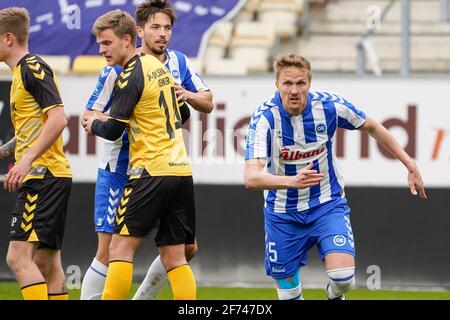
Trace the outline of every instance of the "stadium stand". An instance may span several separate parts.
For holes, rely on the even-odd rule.
[[[41,58],[45,61],[51,66],[56,73],[62,74],[66,74],[70,72],[71,68],[71,61],[70,56],[45,55],[41,55]]]
[[[215,59],[213,60],[207,60],[205,67],[205,73],[209,75],[244,76],[248,74],[248,67],[247,63],[243,60],[233,59]]]
[[[50,65],[51,65],[55,73],[60,74],[66,74],[70,72],[71,70],[71,61],[70,56],[48,55],[40,55],[40,57]],[[0,63],[0,74],[7,74],[9,75],[11,71],[9,70],[8,66],[4,63]]]
[[[74,73],[83,74],[98,74],[100,71],[105,65],[105,59],[101,56],[86,56],[82,55],[75,58],[73,63],[72,70]]]
[[[363,44],[370,51],[382,73],[399,73],[401,66],[401,20],[402,14],[401,1],[396,1],[388,12],[381,24],[377,26],[372,18],[379,14],[390,1],[386,0],[247,0],[237,15],[230,21],[223,21],[216,23],[209,37],[202,56],[191,59],[196,67],[197,72],[214,75],[241,75],[271,71],[272,61],[277,53],[291,51],[299,52],[310,59],[316,72],[331,73],[355,73],[357,69],[357,47],[368,27],[375,26],[375,32]],[[450,23],[441,20],[440,0],[411,0],[411,32],[410,47],[411,71],[418,73],[450,73]],[[97,74],[104,65],[104,59],[100,56],[79,56],[75,58],[71,68],[69,56],[43,56],[51,64],[57,73]],[[303,36],[305,6],[308,7],[308,37]],[[0,73],[7,72],[6,65],[0,63]],[[366,71],[372,71],[373,65],[367,60]]]
[[[232,22],[228,21],[218,22],[214,27],[214,30],[210,36],[208,42],[204,56],[204,60],[211,60],[222,59],[226,56],[228,47],[230,43],[233,30],[234,26]]]
[[[301,21],[300,19],[303,8],[303,1],[293,0],[263,0],[260,5],[258,12],[258,18],[260,22],[274,24],[276,35],[282,38],[293,38],[297,35]]]
[[[310,58],[315,70],[319,72],[338,72],[355,73],[357,66],[357,54],[356,47],[362,35],[372,23],[370,16],[376,14],[376,10],[382,10],[390,1],[346,0],[339,0],[331,3],[324,9],[311,10],[310,21],[310,39],[299,38],[296,42],[296,46],[290,44],[280,49],[292,48]],[[412,0],[411,5],[411,23],[410,27],[411,35],[410,46],[411,72],[442,73],[450,71],[450,23],[440,21],[440,0]],[[399,73],[401,65],[401,1],[396,1],[382,22],[376,29],[373,36],[368,39],[378,59],[380,68],[385,73]],[[366,71],[370,69],[367,62]],[[327,50],[330,46],[334,50]]]
[[[231,41],[230,48],[230,56],[234,59],[242,60],[246,61],[250,72],[265,72],[269,71],[270,65],[270,59],[272,59],[276,36],[274,25],[261,22],[250,22],[240,22],[236,24],[234,35]]]
[[[256,19],[256,15],[260,5],[261,0],[247,0],[245,4],[239,13],[235,16],[233,20],[236,24],[236,22],[247,21],[255,21]]]

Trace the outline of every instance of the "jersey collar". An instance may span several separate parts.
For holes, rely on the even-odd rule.
[[[170,50],[166,49],[165,54],[166,59],[164,60],[163,64],[166,66],[170,65],[169,64],[170,58],[169,51]]]

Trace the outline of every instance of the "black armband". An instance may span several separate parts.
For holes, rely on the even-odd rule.
[[[189,120],[190,116],[190,110],[187,104],[185,103],[184,103],[179,107],[181,119],[183,125],[187,120]]]
[[[126,123],[113,119],[109,119],[105,122],[98,119],[93,121],[91,129],[93,134],[97,136],[101,137],[107,140],[114,141],[121,137],[127,125]]]

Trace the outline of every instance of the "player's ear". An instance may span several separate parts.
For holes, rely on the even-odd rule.
[[[126,44],[127,46],[132,45],[132,36],[128,34],[125,34],[122,38],[122,39]]]
[[[13,34],[9,32],[8,31],[5,35],[5,37],[8,47],[9,47],[14,43],[12,42],[16,39],[15,38],[14,34]]]
[[[139,37],[139,38],[143,39],[144,35],[144,31],[142,27],[140,26],[136,26],[136,30]]]

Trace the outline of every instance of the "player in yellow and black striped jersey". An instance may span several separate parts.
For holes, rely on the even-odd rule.
[[[57,106],[63,106],[59,92],[55,76],[51,68],[38,55],[28,54],[21,59],[13,70],[13,77],[11,89],[11,117],[15,132],[16,141],[15,156],[17,163],[21,160],[27,151],[36,141],[42,132],[43,126],[47,119],[47,111]],[[71,178],[72,175],[69,163],[63,151],[63,143],[61,134],[54,143],[39,157],[33,162],[32,169],[23,180],[24,182],[30,179],[42,179],[47,169],[54,177],[62,177]]]
[[[63,151],[62,132],[67,124],[62,102],[54,74],[50,67],[39,57],[28,52],[29,15],[25,8],[7,8],[0,10],[0,61],[4,61],[13,72],[10,100],[11,117],[15,132],[16,141],[15,154],[16,163],[5,177],[4,187],[10,192],[19,191],[18,197],[11,221],[10,240],[7,257],[7,262],[21,286],[22,293],[25,299],[68,299],[64,273],[61,266],[60,252],[64,231],[68,200],[70,194],[72,179],[71,169]]]
[[[130,151],[131,179],[138,177],[144,168],[150,176],[191,176],[192,172],[183,139],[181,128],[181,119],[176,98],[173,79],[168,69],[154,57],[150,55],[136,55],[124,66],[124,70],[118,77],[113,94],[115,98],[111,107],[110,117],[118,121],[128,124],[130,128]]]
[[[175,299],[195,299],[196,293],[195,278],[185,258],[185,243],[193,243],[195,236],[195,210],[192,172],[184,144],[181,127],[181,122],[173,78],[167,68],[157,59],[150,55],[136,55],[134,46],[136,37],[136,28],[133,18],[126,13],[119,10],[114,10],[98,18],[93,27],[93,31],[100,46],[100,51],[105,57],[109,65],[119,64],[123,69],[115,84],[109,120],[103,122],[95,113],[85,117],[83,125],[89,134],[94,134],[112,141],[120,137],[127,126],[129,126],[131,176],[126,186],[117,211],[115,231],[111,241],[109,256],[110,260],[102,299],[125,299],[131,286],[133,262],[133,256],[143,238],[156,227],[157,230],[155,241],[166,269]]]

